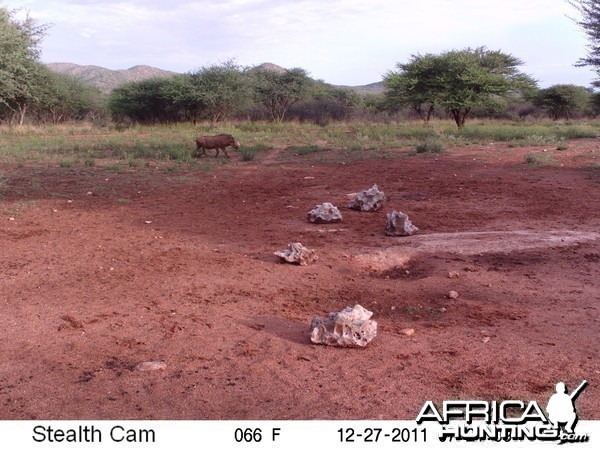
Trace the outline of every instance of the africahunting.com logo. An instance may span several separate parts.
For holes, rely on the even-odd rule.
[[[444,425],[439,436],[440,441],[515,441],[533,440],[567,442],[589,442],[589,435],[574,433],[578,417],[574,402],[587,384],[585,380],[568,395],[564,382],[557,383],[555,392],[548,401],[545,414],[536,401],[525,402],[516,400],[498,401],[444,401],[440,411],[432,401],[427,401],[422,408],[416,420],[417,424],[432,421]]]

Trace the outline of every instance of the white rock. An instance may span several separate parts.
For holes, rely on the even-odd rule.
[[[310,250],[302,245],[301,243],[290,243],[287,249],[275,252],[273,253],[277,256],[290,263],[295,263],[301,265],[306,265],[314,261],[319,258],[315,254],[314,250]]]
[[[415,226],[413,225],[406,214],[394,210],[387,214],[387,220],[385,228],[385,234],[389,236],[410,236],[415,234],[420,230]]]
[[[448,292],[447,296],[451,299],[457,299],[459,297],[459,293],[456,291],[452,290]]]
[[[347,205],[348,208],[363,211],[374,211],[379,210],[382,206],[385,199],[384,193],[378,189],[377,185],[373,185],[370,189],[359,192],[353,199],[351,203]]]
[[[137,364],[135,368],[136,370],[145,371],[150,371],[161,370],[165,369],[167,366],[166,362],[160,361],[145,361]]]
[[[338,208],[332,204],[327,202],[316,206],[306,214],[308,221],[312,223],[334,223],[342,221],[342,216]]]
[[[328,318],[315,317],[312,321],[311,325],[310,338],[312,343],[344,347],[364,347],[377,335],[377,322],[370,319],[372,312],[367,310],[360,305],[355,305],[353,309],[349,307],[340,312],[334,313],[329,313]]]

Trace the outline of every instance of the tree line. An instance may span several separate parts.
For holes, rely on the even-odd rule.
[[[433,117],[451,117],[460,129],[469,117],[511,118],[546,115],[554,119],[596,114],[600,104],[597,94],[585,87],[563,84],[539,90],[536,80],[518,69],[524,63],[515,56],[483,47],[448,51],[438,54],[412,55],[407,62],[399,63],[383,77],[385,93],[381,95],[360,95],[354,91],[312,79],[305,70],[298,68],[279,71],[261,67],[240,67],[234,61],[203,67],[189,73],[122,84],[106,96],[98,89],[69,76],[53,72],[40,62],[40,42],[47,30],[46,26],[36,24],[32,19],[17,20],[13,11],[0,7],[0,122],[13,124],[34,123],[55,123],[78,120],[112,120],[125,123],[168,123],[205,120],[216,122],[231,119],[267,120],[277,122],[288,120],[310,121],[325,125],[332,120],[366,119],[385,117],[421,118],[425,123]],[[579,6],[584,14],[592,3],[597,12],[600,5],[599,1],[583,1]],[[592,17],[579,24],[583,27],[591,27]],[[591,64],[595,61],[589,57],[580,64]]]
[[[348,119],[358,108],[364,106],[364,99],[352,91],[334,87],[313,79],[301,68],[277,71],[260,67],[243,68],[230,61],[223,64],[207,66],[186,74],[180,74],[167,78],[154,78],[142,81],[127,83],[113,90],[109,96],[108,107],[115,117],[143,123],[152,123],[209,120],[216,122],[229,119],[250,119],[280,122],[289,119],[320,121]]]
[[[47,29],[45,25],[39,25],[29,17],[21,21],[15,19],[13,12],[0,7],[0,122],[23,124],[26,120],[38,123],[55,123],[73,120],[93,119],[107,112],[99,90],[72,77],[55,73],[51,71],[39,61],[40,52],[39,44]]]

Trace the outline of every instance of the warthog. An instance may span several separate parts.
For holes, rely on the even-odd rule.
[[[227,158],[230,156],[227,154],[226,147],[232,147],[236,149],[240,147],[239,142],[234,139],[234,137],[228,134],[221,134],[214,136],[204,136],[196,138],[196,155],[198,155],[199,150],[202,149],[203,155],[208,156],[206,152],[207,149],[216,149],[216,153],[215,157],[219,156],[219,150],[223,150]]]

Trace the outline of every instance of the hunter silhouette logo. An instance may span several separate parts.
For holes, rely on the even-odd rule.
[[[426,401],[416,420],[417,425],[430,420],[443,426],[438,437],[441,442],[457,440],[476,441],[522,441],[526,440],[557,441],[562,444],[568,442],[589,442],[588,434],[575,434],[574,429],[578,419],[575,402],[588,383],[584,379],[572,393],[568,395],[566,385],[562,382],[556,383],[555,392],[550,398],[546,408],[547,416],[536,401],[525,402],[518,400],[493,401],[475,400],[456,400],[444,401],[439,409],[432,401]]]
[[[556,388],[556,393],[552,395],[546,408],[549,419],[554,426],[559,429],[561,428],[561,423],[564,427],[564,431],[568,434],[574,434],[574,427],[578,418],[574,404],[575,400],[587,384],[587,380],[584,380],[569,396],[565,384],[562,382],[557,383]]]

